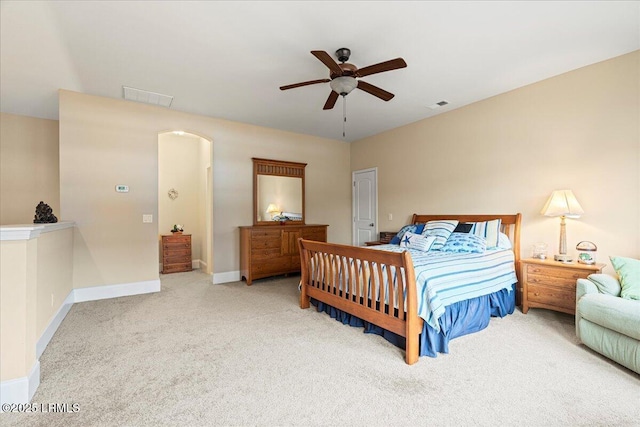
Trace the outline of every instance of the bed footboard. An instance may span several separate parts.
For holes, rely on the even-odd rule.
[[[422,330],[423,321],[417,314],[417,292],[413,265],[409,252],[396,253],[351,246],[318,242],[299,239],[299,245],[301,260],[301,284],[300,307],[304,309],[310,307],[310,297],[323,302],[401,336],[406,338],[406,364],[412,364],[418,362],[419,336]]]

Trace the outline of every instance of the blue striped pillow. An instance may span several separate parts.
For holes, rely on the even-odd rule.
[[[499,237],[501,226],[501,219],[489,220],[491,221],[477,222],[473,223],[473,226],[470,232],[472,234],[482,237],[486,240],[486,245],[487,249],[492,249],[498,247]]]
[[[440,250],[444,245],[451,234],[458,224],[460,222],[457,220],[435,220],[427,222],[422,233],[425,236],[434,235],[436,238],[431,248],[431,250]]]

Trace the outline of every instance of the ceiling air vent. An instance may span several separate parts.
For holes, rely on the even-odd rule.
[[[157,105],[169,108],[173,100],[173,96],[166,95],[134,88],[123,86],[123,98],[127,100],[145,103],[153,105]]]
[[[436,109],[440,108],[449,104],[449,102],[445,100],[443,100],[441,101],[431,105],[427,107],[431,109]]]

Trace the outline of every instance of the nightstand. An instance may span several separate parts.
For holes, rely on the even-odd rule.
[[[525,259],[520,261],[522,288],[522,312],[526,314],[530,308],[535,307],[544,308],[575,315],[576,293],[576,281],[580,278],[587,278],[589,274],[600,273],[606,264],[585,265],[576,262],[568,263],[563,263],[551,260]]]
[[[365,242],[365,245],[368,246],[375,246],[384,244],[386,244],[380,241],[368,241],[370,242]]]

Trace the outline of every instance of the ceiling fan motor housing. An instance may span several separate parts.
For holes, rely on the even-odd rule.
[[[335,53],[339,61],[344,63],[344,62],[348,61],[351,53],[350,49],[346,48],[342,47],[344,48],[337,49]]]

